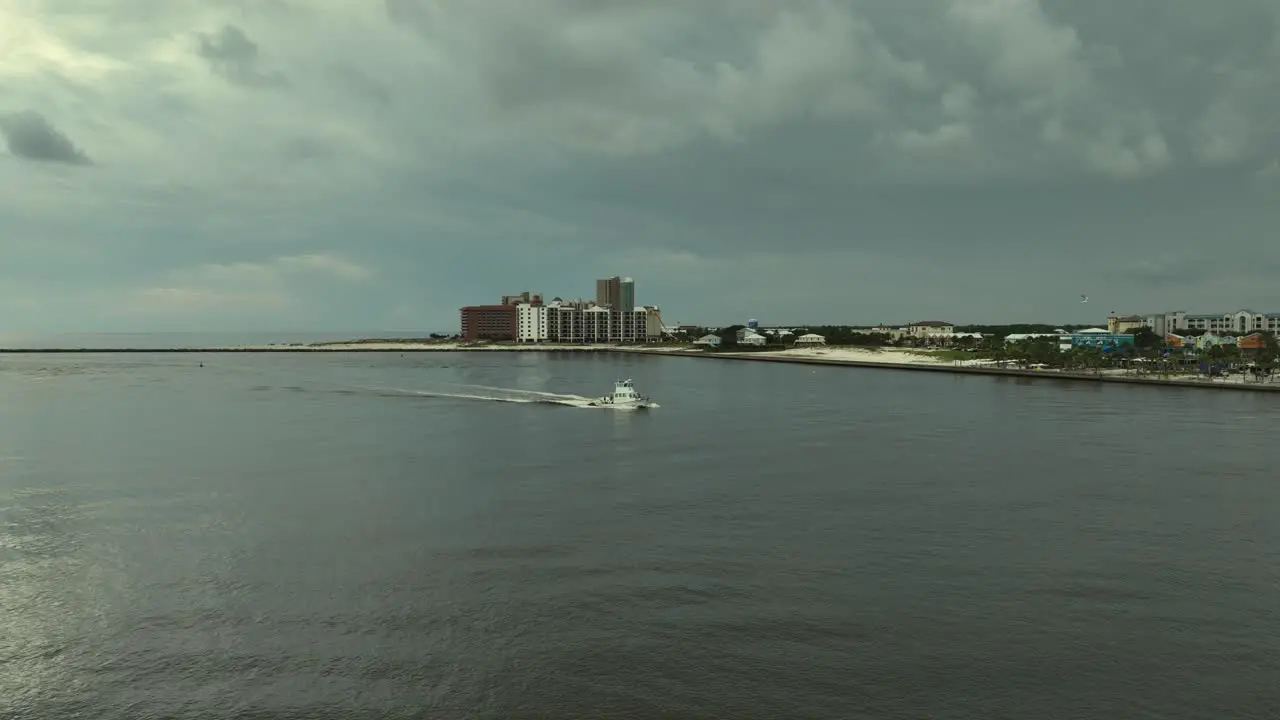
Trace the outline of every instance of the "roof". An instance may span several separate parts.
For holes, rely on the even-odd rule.
[[[943,321],[929,320],[927,321],[921,321],[912,323],[912,326],[923,327],[931,327],[954,326],[954,323]]]
[[[815,333],[808,333],[803,335],[798,339],[824,339],[823,336],[819,335]]]

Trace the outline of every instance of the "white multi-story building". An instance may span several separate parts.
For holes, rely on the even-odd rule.
[[[546,305],[522,304],[518,306],[518,342],[598,343],[627,343],[654,342],[660,339],[662,332],[661,312],[655,307],[640,307],[627,311],[615,311],[610,308],[578,301],[564,301],[557,299]]]
[[[519,303],[517,307],[517,342],[543,342],[550,339],[548,326],[549,308],[543,304]]]
[[[1159,335],[1175,334],[1180,330],[1199,330],[1223,334],[1247,334],[1261,331],[1280,332],[1280,313],[1258,313],[1246,308],[1232,313],[1214,314],[1188,314],[1183,311],[1174,311],[1146,317],[1146,325]]]

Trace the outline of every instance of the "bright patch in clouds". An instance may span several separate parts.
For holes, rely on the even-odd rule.
[[[328,253],[280,257],[261,263],[206,264],[173,272],[168,276],[169,284],[148,287],[129,293],[119,312],[125,315],[146,315],[203,314],[233,311],[281,312],[305,305],[305,297],[298,286],[308,280],[337,281],[348,283],[361,283],[374,278],[374,271]]]

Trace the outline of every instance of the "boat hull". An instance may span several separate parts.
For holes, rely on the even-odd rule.
[[[594,407],[635,410],[643,410],[648,409],[652,406],[648,403],[618,403],[598,400],[589,403],[589,406]]]

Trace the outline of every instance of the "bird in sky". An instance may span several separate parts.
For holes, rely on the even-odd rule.
[[[1087,303],[1088,301],[1088,296],[1083,294],[1080,295],[1081,299],[1081,303]]]

